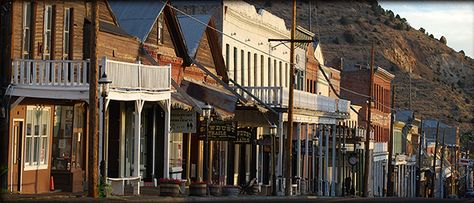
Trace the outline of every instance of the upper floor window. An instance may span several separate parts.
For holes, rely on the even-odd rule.
[[[228,71],[229,69],[230,54],[230,48],[229,44],[226,44],[226,59],[225,63],[226,61],[226,67]]]
[[[24,2],[23,7],[23,30],[22,51],[22,58],[27,59],[31,58],[31,50],[32,52],[31,46],[32,42],[31,40],[32,24],[33,26],[32,20],[33,14],[32,3],[30,2]]]
[[[163,26],[164,22],[163,15],[160,15],[158,18],[157,39],[158,44],[163,44],[164,42],[163,30]]]
[[[64,16],[63,35],[63,59],[71,59],[72,51],[71,43],[72,39],[72,33],[71,29],[72,19],[72,8],[65,8],[64,12]]]
[[[44,43],[43,44],[43,59],[47,60],[51,59],[52,47],[52,40],[53,12],[53,8],[50,4],[45,6],[44,17],[44,28],[43,39]]]

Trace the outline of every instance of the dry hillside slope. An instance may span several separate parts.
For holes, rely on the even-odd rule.
[[[438,118],[445,123],[460,127],[461,132],[473,132],[474,125],[474,60],[466,56],[461,52],[457,52],[446,45],[446,39],[441,40],[433,38],[421,28],[412,28],[404,18],[380,7],[377,1],[298,1],[297,8],[297,23],[309,29],[311,10],[311,31],[317,33],[322,44],[323,52],[327,65],[339,68],[339,59],[344,57],[344,67],[351,66],[358,64],[367,64],[369,60],[370,49],[372,42],[376,46],[376,52],[375,63],[391,72],[395,75],[396,95],[396,108],[409,108],[409,73],[411,69],[412,85],[412,107],[419,118]],[[285,19],[288,27],[290,29],[292,1],[276,0],[247,1],[258,8],[263,8]]]

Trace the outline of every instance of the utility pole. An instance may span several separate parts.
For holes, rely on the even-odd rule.
[[[92,17],[91,42],[90,40],[91,46],[90,51],[91,53],[89,77],[90,78],[89,85],[89,125],[88,146],[89,150],[88,181],[88,196],[90,197],[97,198],[98,196],[98,148],[99,137],[98,128],[98,71],[98,61],[97,42],[99,27],[98,29],[99,21],[99,9],[98,0],[92,0]]]
[[[374,45],[372,44],[371,54],[370,67],[370,76],[369,91],[369,95],[367,107],[367,125],[365,145],[364,169],[364,184],[363,197],[368,197],[369,185],[370,161],[371,163],[370,156],[370,146],[371,119],[372,97],[373,97],[372,88],[374,80],[373,78],[374,76]]]
[[[388,158],[387,165],[388,163],[387,183],[387,196],[393,196],[393,180],[392,180],[394,168],[392,163],[393,153],[393,136],[394,116],[395,110],[394,110],[395,90],[395,84],[392,85],[391,94],[391,99],[390,110],[391,114],[390,119],[391,117],[390,124],[390,132],[388,144]]]
[[[293,0],[292,24],[290,43],[290,80],[289,87],[288,118],[287,133],[286,156],[286,180],[285,195],[290,197],[292,188],[292,172],[291,168],[292,164],[292,145],[293,123],[293,113],[294,97],[293,99],[294,91],[295,78],[294,71],[294,43],[296,28],[296,0]]]
[[[10,106],[9,101],[6,96],[11,77],[11,67],[12,37],[12,23],[11,25],[13,14],[13,1],[0,1],[0,27],[4,27],[4,29],[0,31],[0,97],[0,191],[7,191],[8,185],[8,173],[2,171],[8,169],[8,155],[9,137],[8,128],[9,130]]]
[[[436,176],[436,166],[437,154],[438,146],[439,128],[439,121],[437,121],[436,136],[435,143],[435,147],[433,159],[433,170],[432,177],[431,192],[430,196],[433,197],[434,197],[434,192]]]
[[[421,117],[421,122],[419,130],[419,134],[418,153],[417,159],[418,165],[417,176],[416,189],[417,187],[416,193],[416,197],[420,197],[421,193],[420,180],[421,182],[421,164],[422,148],[422,141],[424,140],[423,123],[423,117]]]

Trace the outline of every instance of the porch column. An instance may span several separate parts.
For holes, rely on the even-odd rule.
[[[170,119],[171,113],[170,115],[171,109],[171,100],[169,99],[165,101],[165,107],[167,108],[164,108],[165,112],[164,134],[164,144],[163,151],[164,149],[164,154],[163,161],[164,159],[163,172],[164,173],[163,176],[164,178],[168,178],[170,177],[169,168],[169,146],[170,126]]]
[[[299,179],[300,181],[296,182],[298,183],[298,190],[302,189],[301,188],[301,152],[301,124],[302,123],[298,122],[296,128],[296,148],[297,146],[296,154],[297,152],[296,158],[297,164],[296,175]],[[290,153],[292,153],[291,151]],[[299,192],[301,192],[300,190]]]
[[[305,149],[304,166],[304,172],[305,188],[305,195],[307,190],[308,192],[309,181],[309,177],[308,179],[309,173],[309,125],[310,124],[306,123],[305,138]]]
[[[284,179],[280,178],[283,176],[283,158],[284,150],[283,152],[284,141],[284,137],[283,133],[284,129],[283,124],[283,115],[284,114],[280,113],[278,115],[278,128],[277,132],[279,139],[279,148],[277,168],[277,184],[280,192],[283,192],[285,184],[282,182],[280,182]]]
[[[139,177],[140,175],[140,146],[141,128],[140,130],[141,122],[141,114],[144,102],[143,100],[136,100],[135,105],[136,103],[135,110],[135,122],[134,124],[135,136],[134,159],[134,165],[133,176],[135,177]]]
[[[318,190],[317,192],[318,196],[322,196],[323,179],[322,175],[323,165],[322,153],[323,139],[323,130],[324,130],[323,126],[319,125],[317,130],[318,134],[318,152],[319,156],[318,167]]]
[[[336,161],[336,126],[334,123],[332,126],[332,164],[331,189],[331,196],[335,196],[335,190],[337,182],[336,181],[337,172]]]
[[[325,178],[324,185],[325,190],[324,192],[324,196],[329,196],[329,144],[330,130],[329,126],[324,125],[325,143],[325,171],[324,180]]]

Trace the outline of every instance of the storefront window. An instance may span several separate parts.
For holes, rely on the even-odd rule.
[[[72,168],[78,168],[81,166],[82,158],[82,143],[84,120],[84,108],[79,105],[74,106],[56,106],[54,116],[53,150],[52,154],[53,160],[52,170],[69,170]]]
[[[182,143],[183,134],[181,133],[171,133],[170,140],[170,150],[169,148],[170,154],[170,166],[171,168],[178,167],[182,167],[182,162],[183,142]]]
[[[30,169],[47,168],[48,164],[48,146],[50,134],[50,127],[51,109],[48,107],[43,107],[27,106],[26,123],[26,134],[25,147],[26,151],[25,156],[25,168],[26,170]]]

